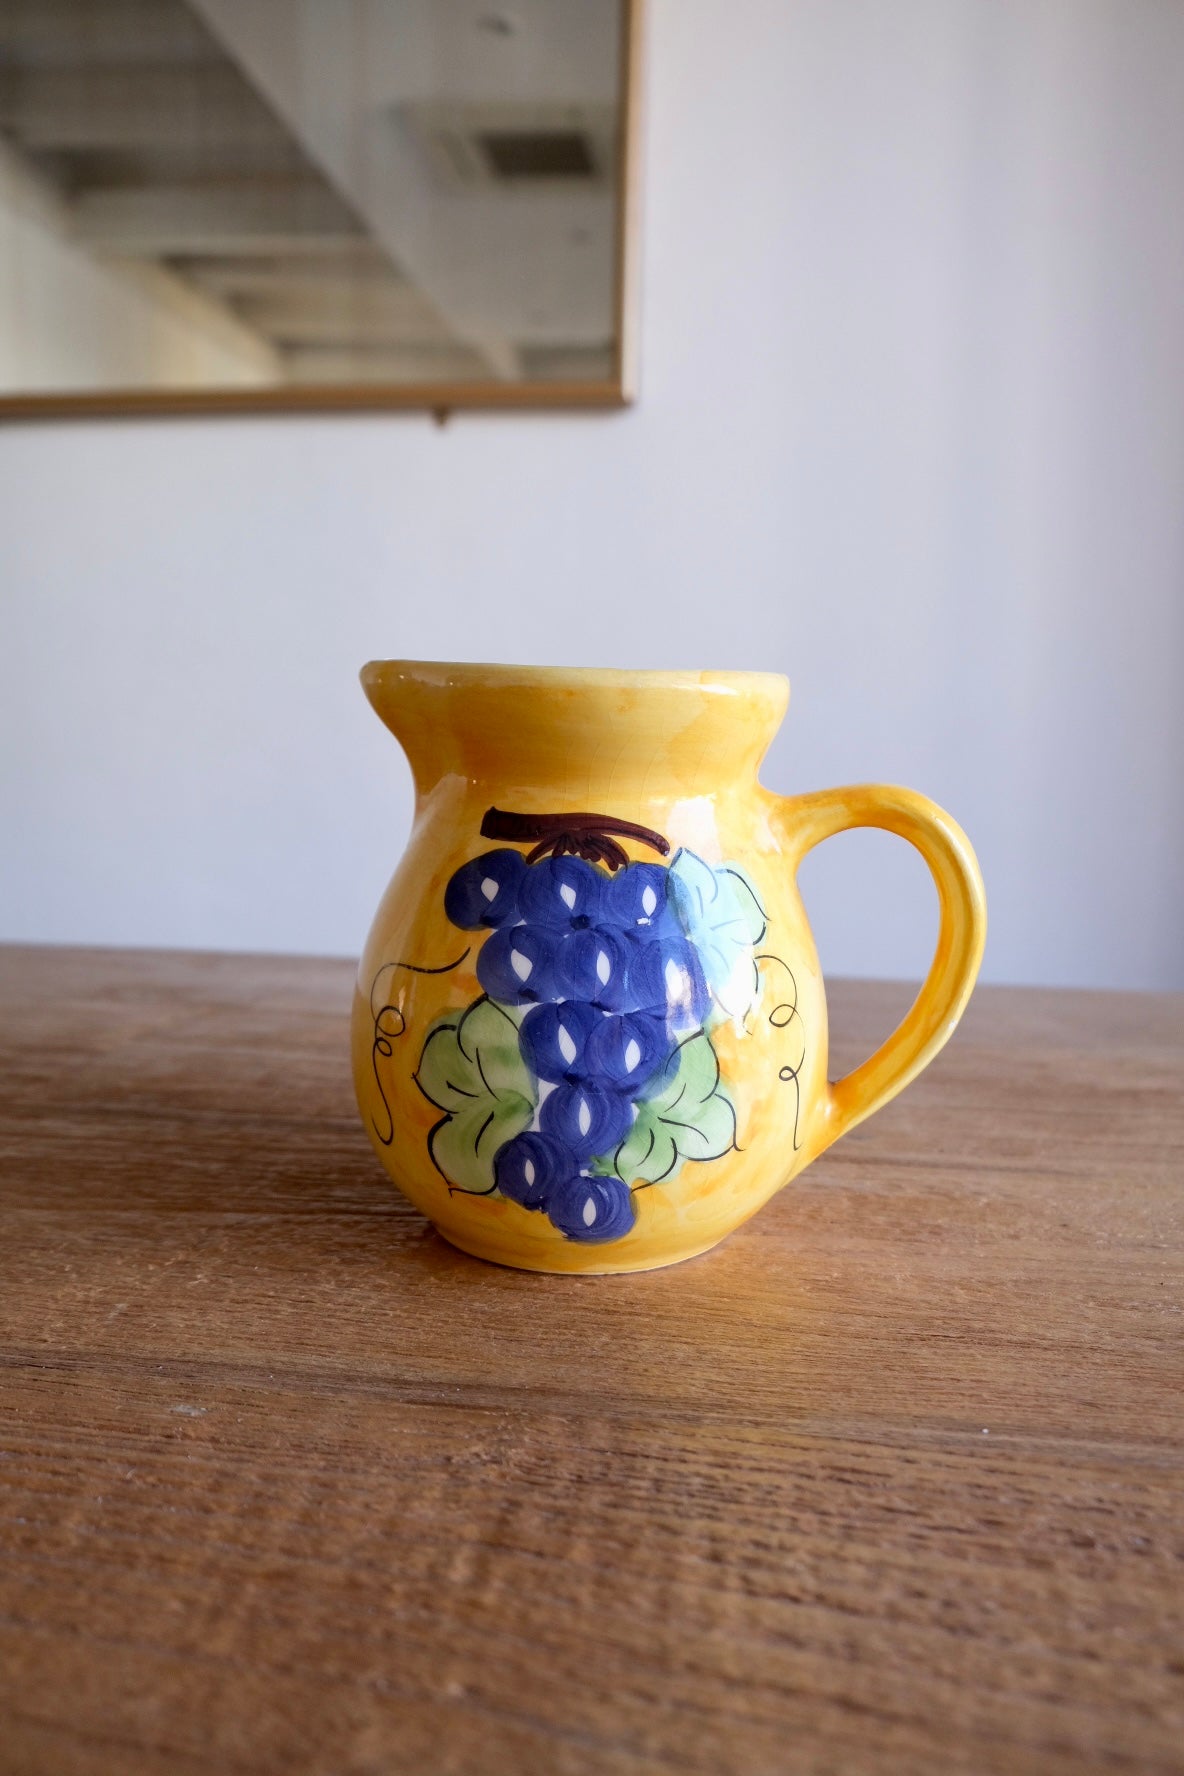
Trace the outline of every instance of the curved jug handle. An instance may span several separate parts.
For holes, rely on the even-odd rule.
[[[777,820],[795,875],[802,858],[825,838],[852,828],[874,827],[900,835],[917,848],[933,875],[939,898],[939,932],[935,955],[926,978],[908,1013],[886,1041],[858,1068],[830,1085],[819,1152],[895,1096],[930,1063],[952,1034],[967,1003],[981,963],[986,931],[985,891],[975,854],[964,832],[946,812],[920,794],[890,785],[860,785],[793,797],[777,797]]]

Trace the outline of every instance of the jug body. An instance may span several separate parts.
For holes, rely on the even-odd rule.
[[[826,1006],[818,961],[794,878],[798,855],[822,833],[812,803],[770,795],[756,771],[789,699],[785,680],[762,674],[635,674],[384,662],[364,670],[366,694],[409,753],[417,786],[412,838],[379,908],[360,963],[352,1024],[354,1078],[362,1120],[391,1179],[455,1246],[501,1264],[567,1273],[641,1270],[703,1253],[754,1213],[840,1131],[828,1076]]]

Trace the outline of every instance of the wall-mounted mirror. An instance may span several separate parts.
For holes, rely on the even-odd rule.
[[[0,0],[0,416],[107,411],[337,407],[610,406],[630,398],[639,0]]]

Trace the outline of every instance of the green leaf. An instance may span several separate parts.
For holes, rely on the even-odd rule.
[[[426,1099],[448,1114],[430,1131],[429,1150],[435,1164],[453,1187],[485,1195],[494,1189],[493,1158],[501,1144],[526,1128],[533,1119],[535,1099],[532,1077],[520,1053],[516,1020],[504,1007],[482,997],[458,1017],[438,1023],[426,1038],[415,1080]]]
[[[751,1009],[759,995],[759,979],[753,951],[764,935],[767,919],[754,887],[734,863],[714,868],[695,854],[682,848],[669,866],[670,892],[681,924],[698,953],[708,986],[718,1007],[728,1016],[740,1019]]]
[[[443,1110],[460,1111],[480,1097],[508,1092],[531,1096],[531,1079],[519,1049],[517,1024],[505,1008],[483,997],[458,1016],[448,1017],[434,1027],[425,1041],[416,1078],[423,1095]]]
[[[447,1117],[432,1130],[429,1139],[429,1150],[434,1162],[450,1184],[463,1191],[487,1195],[494,1190],[493,1160],[500,1146],[525,1129],[533,1119],[534,1103],[516,1093],[500,1097],[485,1096],[478,1103]]]
[[[640,1102],[634,1126],[614,1155],[614,1171],[627,1183],[656,1183],[675,1176],[685,1160],[705,1161],[723,1156],[735,1143],[736,1122],[734,1109],[721,1088],[718,1062],[708,1034],[701,1030],[678,1046],[660,1075],[653,1094]]]

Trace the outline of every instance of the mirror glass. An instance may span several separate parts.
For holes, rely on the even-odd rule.
[[[636,150],[629,124],[637,8],[626,0],[193,0],[0,0],[0,412],[42,412],[170,406],[607,404],[625,398],[630,168]]]

